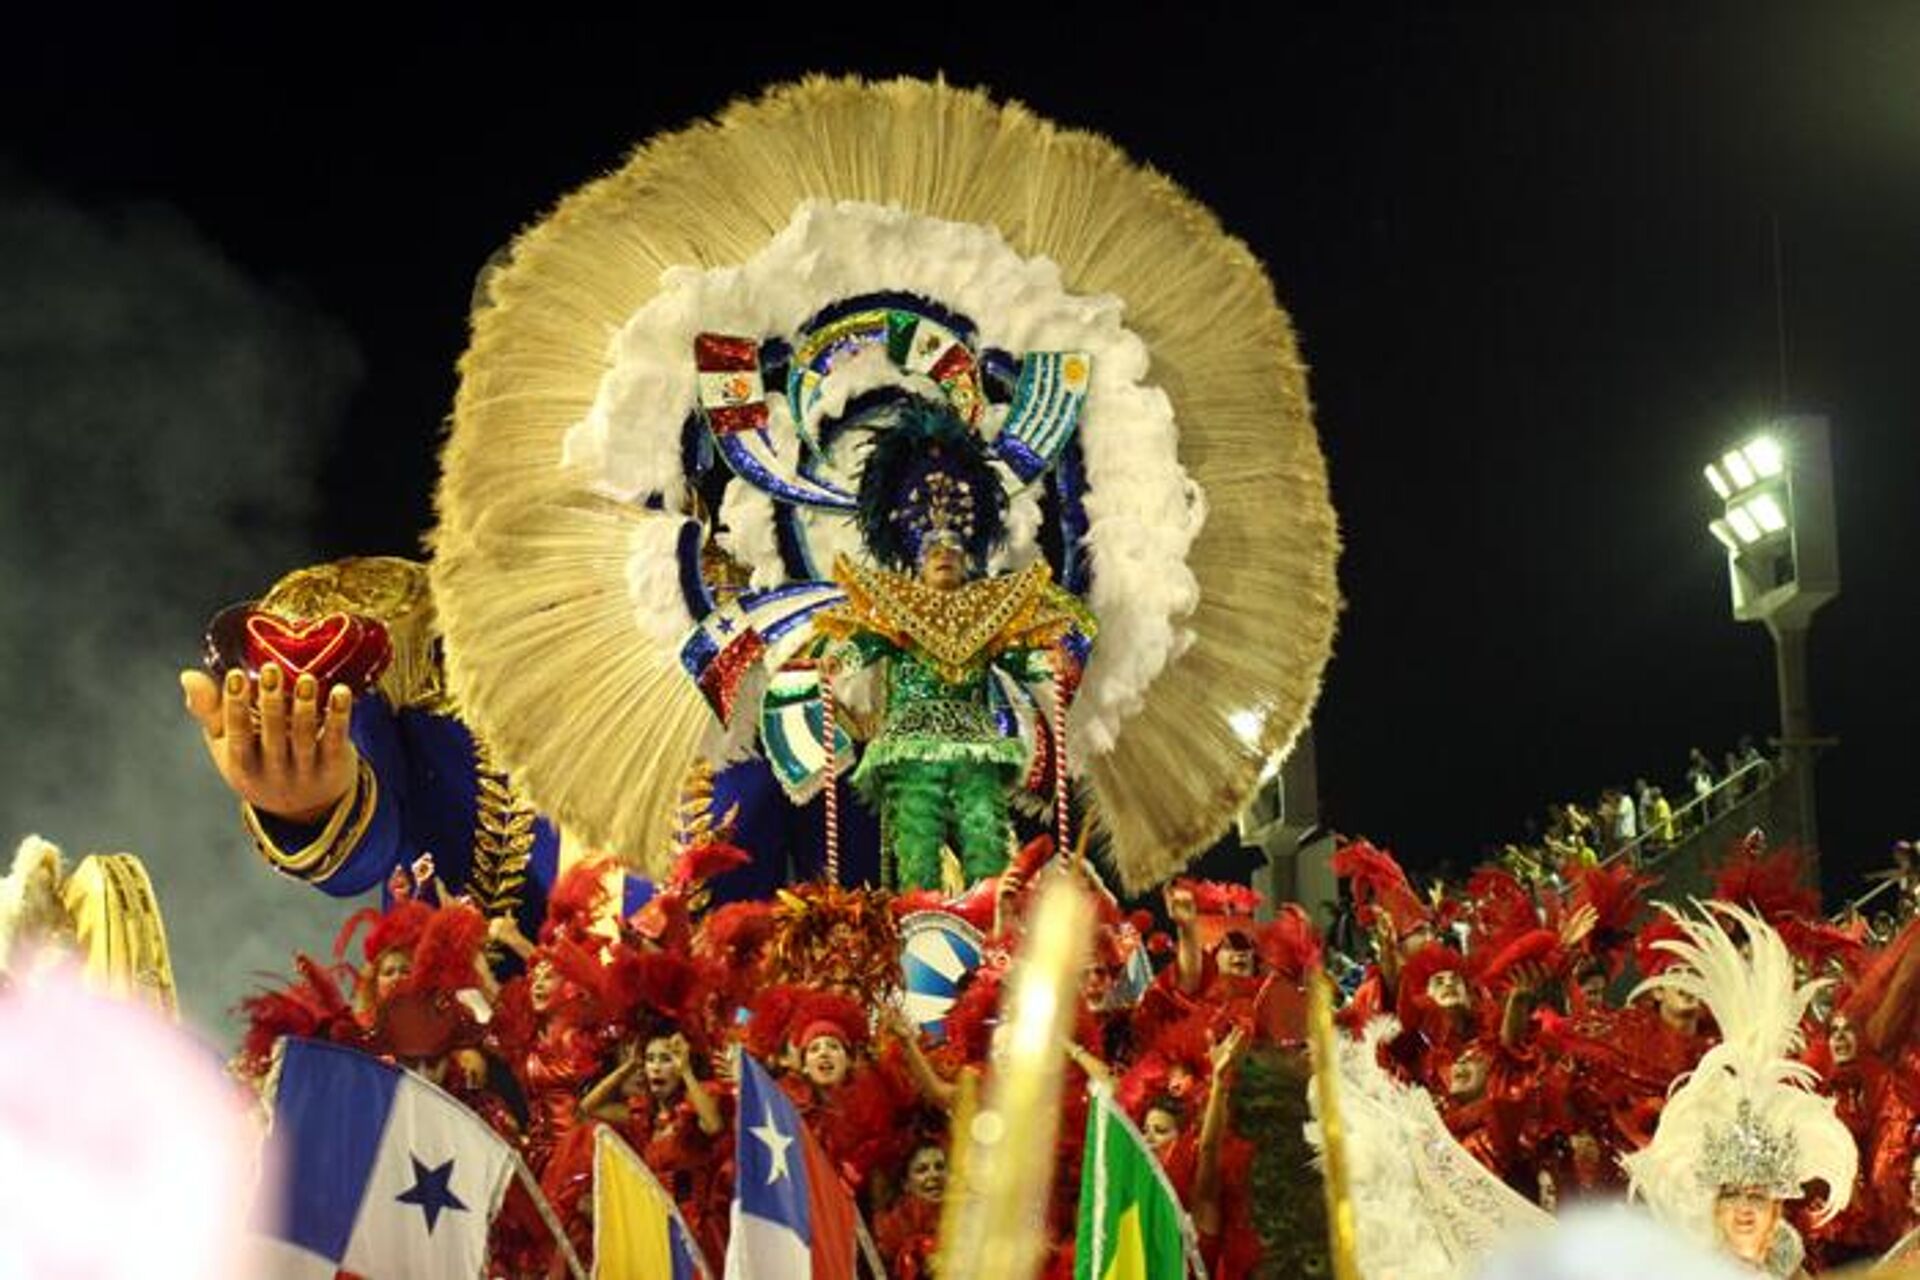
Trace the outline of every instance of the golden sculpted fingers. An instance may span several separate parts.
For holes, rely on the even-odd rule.
[[[261,668],[258,694],[260,758],[263,772],[269,779],[283,777],[288,773],[289,754],[286,692],[283,673],[277,664],[267,663]]]
[[[318,760],[320,710],[318,681],[310,674],[303,673],[296,681],[292,707],[290,736],[289,741],[292,764],[296,774],[313,770]]]
[[[249,682],[243,671],[228,671],[225,678],[222,705],[223,732],[220,739],[222,746],[215,751],[216,758],[222,762],[222,772],[231,785],[234,781],[234,772],[257,755],[257,738],[250,716]]]
[[[335,684],[329,692],[325,717],[319,729],[318,761],[322,769],[337,768],[351,749],[348,736],[351,721],[352,695],[348,686]]]
[[[190,669],[180,672],[180,681],[186,709],[196,722],[209,742],[217,740],[224,732],[221,710],[220,686],[204,672]]]
[[[202,672],[182,672],[181,682],[187,709],[201,729],[210,755],[225,784],[246,804],[270,815],[296,822],[321,821],[352,791],[359,759],[348,738],[353,695],[344,685],[330,690],[323,717],[318,682],[303,674],[293,689],[290,709],[285,673],[275,664],[266,664],[260,672],[257,695],[244,671],[230,670],[218,685]]]

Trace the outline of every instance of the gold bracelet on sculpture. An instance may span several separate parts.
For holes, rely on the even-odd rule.
[[[309,843],[294,851],[284,850],[267,831],[254,807],[241,804],[242,819],[259,853],[276,871],[311,882],[324,881],[346,861],[370,825],[378,800],[378,780],[366,760],[361,758],[354,786],[336,803],[319,835]]]

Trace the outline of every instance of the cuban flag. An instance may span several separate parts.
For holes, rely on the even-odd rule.
[[[736,1184],[725,1270],[726,1280],[853,1280],[861,1230],[854,1198],[779,1086],[756,1060],[742,1051],[737,1113]]]
[[[290,1037],[283,1042],[271,1107],[281,1169],[282,1201],[258,1227],[268,1261],[264,1274],[278,1280],[334,1280],[344,1274],[378,1280],[476,1280],[484,1274],[489,1226],[516,1166],[513,1152],[481,1119],[433,1084],[348,1048]]]

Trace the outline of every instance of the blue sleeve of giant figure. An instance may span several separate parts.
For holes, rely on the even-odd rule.
[[[764,760],[756,758],[727,767],[714,777],[712,809],[716,814],[736,810],[731,841],[752,854],[752,862],[716,878],[710,888],[715,903],[768,898],[781,886],[819,877],[825,869],[823,801],[817,797],[805,805],[792,804]],[[840,847],[840,879],[842,884],[879,884],[879,836],[877,822],[842,778],[839,782]]]
[[[466,895],[489,916],[512,915],[530,937],[540,929],[549,890],[560,872],[560,838],[554,826],[525,805],[503,775],[486,764],[470,730],[459,719],[415,708],[396,711],[379,697],[363,697],[355,705],[350,734],[362,760],[356,789],[324,823],[301,827],[249,812],[248,819],[263,857],[277,869],[335,896],[350,897],[384,885],[395,868],[408,868],[421,853],[432,853],[437,877],[448,892]],[[628,876],[621,897],[623,915],[638,909],[654,892],[649,880]]]
[[[402,807],[409,789],[410,771],[398,716],[381,697],[361,697],[354,705],[350,735],[362,761],[355,785],[325,821],[312,824],[290,823],[250,809],[244,812],[259,853],[275,870],[306,882],[336,897],[353,897],[384,883],[394,867],[410,863],[421,851],[405,840]]]

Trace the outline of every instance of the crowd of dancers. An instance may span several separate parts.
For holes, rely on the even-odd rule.
[[[611,1125],[655,1171],[716,1271],[725,1255],[733,1175],[733,1083],[741,1050],[769,1067],[858,1200],[891,1276],[927,1276],[939,1234],[951,1114],[964,1074],[992,1072],[999,991],[1033,887],[1057,860],[1045,838],[960,897],[801,885],[766,901],[708,906],[704,883],[746,856],[722,842],[690,848],[656,897],[624,920],[611,909],[604,868],[585,864],[563,877],[536,938],[439,892],[428,865],[394,881],[389,905],[350,920],[332,965],[301,957],[294,978],[251,997],[236,1071],[257,1083],[271,1073],[274,1042],[287,1033],[333,1039],[406,1065],[452,1092],[518,1146],[578,1251],[590,1250],[593,1131]],[[1125,911],[1080,864],[1103,910],[1074,1037],[1051,1209],[1052,1275],[1071,1275],[1080,1139],[1090,1085],[1109,1089],[1136,1123],[1184,1204],[1211,1275],[1253,1275],[1320,1191],[1295,1108],[1259,1105],[1275,1085],[1304,1094],[1309,974],[1345,973],[1339,1022],[1355,1036],[1391,1015],[1379,1059],[1395,1077],[1429,1092],[1458,1143],[1503,1182],[1546,1209],[1626,1189],[1622,1160],[1649,1144],[1671,1089],[1717,1040],[1711,1017],[1672,983],[1634,993],[1670,963],[1681,919],[1650,904],[1651,882],[1625,866],[1572,868],[1559,886],[1528,883],[1492,866],[1451,890],[1422,892],[1389,853],[1359,841],[1341,848],[1335,866],[1367,942],[1355,956],[1329,955],[1308,915],[1290,903],[1268,913],[1245,887],[1183,880],[1168,887],[1156,912]],[[1793,853],[1744,846],[1719,869],[1715,896],[1770,923],[1808,976],[1833,980],[1802,1030],[1802,1054],[1859,1147],[1859,1176],[1846,1210],[1824,1221],[1818,1194],[1791,1206],[1812,1267],[1883,1254],[1920,1221],[1920,1036],[1915,1036],[1909,933],[1878,939],[1863,921],[1827,922]],[[901,926],[932,911],[978,931],[981,960],[935,1017],[902,996]],[[550,1234],[518,1194],[495,1222],[495,1272],[513,1277],[561,1274]]]

